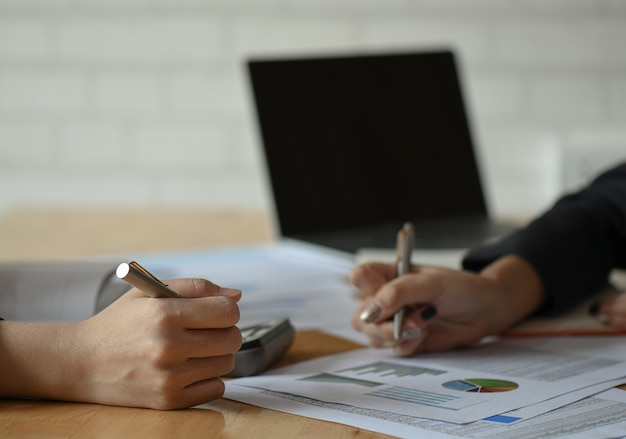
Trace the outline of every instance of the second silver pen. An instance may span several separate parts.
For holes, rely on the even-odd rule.
[[[414,244],[414,228],[412,224],[407,222],[398,233],[396,248],[396,273],[397,277],[410,273],[411,268],[411,256]],[[401,307],[394,315],[394,339],[399,340],[402,336],[406,307]]]

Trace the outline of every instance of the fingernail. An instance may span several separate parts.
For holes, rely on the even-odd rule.
[[[379,316],[380,316],[382,312],[382,308],[376,303],[371,303],[368,307],[363,310],[360,316],[361,321],[365,323],[371,323],[377,320]]]
[[[413,340],[418,339],[422,337],[422,332],[420,328],[412,328],[405,330],[402,334],[402,338],[406,340]]]
[[[437,309],[433,306],[429,306],[423,310],[420,315],[422,319],[422,320],[427,321],[433,318],[437,313]]]

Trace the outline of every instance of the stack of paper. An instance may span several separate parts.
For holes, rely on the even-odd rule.
[[[588,439],[591,431],[626,431],[626,392],[619,389],[596,395],[626,381],[626,355],[622,354],[623,341],[616,337],[577,339],[559,337],[555,339],[503,340],[487,343],[472,349],[399,358],[380,350],[366,349],[326,357],[269,372],[261,376],[234,380],[227,383],[227,398],[297,414],[341,423],[406,438],[434,437],[479,438],[546,438],[579,433]]]

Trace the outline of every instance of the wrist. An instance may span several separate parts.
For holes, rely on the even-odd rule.
[[[73,342],[73,336],[72,323],[38,323],[4,322],[0,336],[0,396],[19,398],[36,398],[76,400],[75,384],[80,358],[73,349],[68,348]]]
[[[507,255],[495,261],[484,269],[479,276],[495,281],[497,293],[494,297],[494,311],[491,332],[495,334],[505,331],[533,313],[540,307],[544,300],[544,294],[542,281],[533,266],[523,259],[514,255]]]

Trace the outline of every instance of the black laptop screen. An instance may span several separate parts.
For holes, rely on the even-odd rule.
[[[288,236],[356,228],[388,223],[487,214],[454,56],[450,51],[376,55],[323,57],[292,59],[258,59],[247,61],[269,176],[281,235]]]

